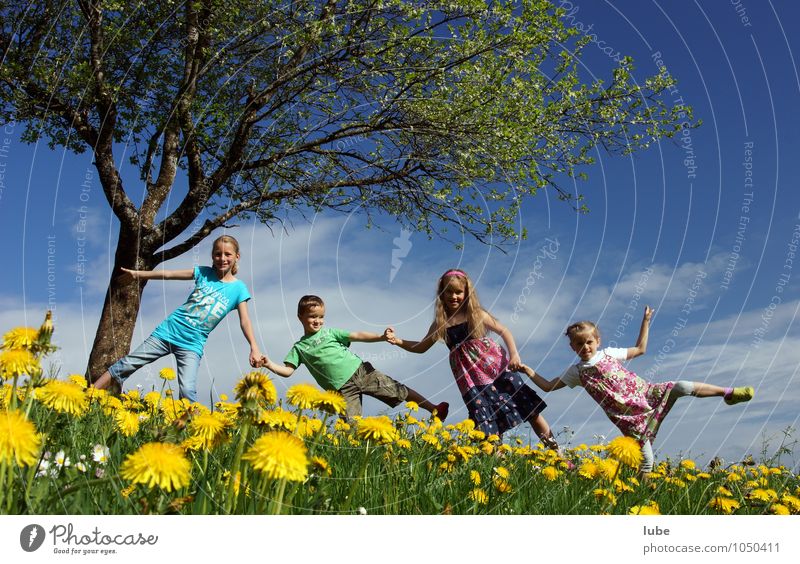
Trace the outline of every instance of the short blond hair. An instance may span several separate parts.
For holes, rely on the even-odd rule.
[[[574,337],[579,334],[591,331],[595,337],[599,339],[600,334],[596,324],[590,321],[579,321],[568,326],[564,334],[572,341]]]

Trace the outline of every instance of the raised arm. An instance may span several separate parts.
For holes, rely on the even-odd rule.
[[[518,369],[525,373],[541,390],[548,392],[562,388],[566,385],[559,377],[551,380],[547,380],[537,373],[530,367],[522,363]]]
[[[629,360],[645,354],[646,352],[649,334],[649,326],[653,311],[650,307],[646,305],[644,312],[639,336],[635,347],[631,347],[627,349],[627,359]]]
[[[192,280],[194,277],[194,270],[190,269],[182,270],[167,270],[163,269],[150,271],[134,270],[130,270],[125,268],[121,268],[123,274],[121,275],[137,280]]]
[[[416,353],[423,353],[429,350],[437,341],[436,334],[436,326],[434,321],[431,325],[425,337],[419,341],[411,341],[401,339],[394,334],[394,330],[391,328],[387,328],[384,334],[388,342],[400,347],[409,352]]]
[[[252,367],[257,367],[262,357],[262,356],[253,333],[252,325],[249,317],[247,303],[248,302],[244,301],[238,304],[237,309],[240,321],[240,327],[242,332],[250,346],[249,362]]]
[[[483,311],[484,316],[483,321],[486,328],[491,330],[498,334],[503,339],[509,354],[509,361],[508,368],[512,371],[516,371],[520,369],[521,365],[521,361],[514,338],[511,331],[486,311]]]

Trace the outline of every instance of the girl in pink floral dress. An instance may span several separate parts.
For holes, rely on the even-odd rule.
[[[435,317],[426,336],[418,342],[404,340],[395,336],[391,328],[387,329],[388,341],[410,352],[422,353],[428,350],[439,340],[443,340],[450,350],[450,365],[470,417],[478,429],[489,435],[501,435],[506,431],[526,421],[530,423],[537,435],[548,448],[557,448],[557,444],[547,423],[541,412],[547,405],[533,389],[526,385],[521,377],[512,371],[518,370],[521,364],[512,333],[481,306],[471,281],[465,271],[454,269],[444,273],[438,281]],[[506,345],[509,353],[487,335],[490,330],[498,334]]]
[[[581,385],[603,409],[609,418],[624,435],[637,439],[642,447],[643,459],[641,471],[648,472],[652,470],[654,458],[652,444],[660,424],[671,408],[677,398],[688,395],[699,397],[721,396],[728,405],[751,400],[753,396],[753,387],[724,388],[701,382],[682,381],[658,383],[649,383],[624,367],[621,362],[645,354],[647,345],[652,309],[646,305],[639,337],[635,348],[607,348],[600,350],[600,334],[595,324],[586,320],[568,326],[566,333],[570,340],[570,346],[582,360],[568,369],[559,377],[553,380],[546,380],[525,364],[520,367],[542,390],[548,391]]]

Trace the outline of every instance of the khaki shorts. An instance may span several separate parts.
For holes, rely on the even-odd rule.
[[[362,396],[366,395],[377,399],[393,407],[405,401],[408,395],[408,388],[376,369],[368,362],[363,362],[350,379],[338,390],[344,397],[346,401],[346,419],[362,415]]]

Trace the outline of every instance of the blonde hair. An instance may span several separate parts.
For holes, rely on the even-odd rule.
[[[214,240],[212,247],[212,255],[218,244],[223,244],[228,243],[234,247],[236,255],[240,255],[239,245],[238,241],[234,237],[227,235],[223,235]],[[234,275],[236,275],[238,271],[238,259],[233,265],[230,272]]]
[[[590,321],[579,321],[568,326],[564,334],[572,341],[574,337],[581,333],[592,332],[595,338],[599,339],[600,335],[596,324]]]
[[[451,281],[458,280],[464,285],[465,299],[461,306],[467,319],[468,333],[471,338],[483,338],[486,334],[483,318],[484,311],[480,304],[477,294],[474,289],[474,285],[468,275],[460,269],[450,269],[441,276],[437,285],[437,296],[435,308],[435,320],[436,331],[435,335],[437,339],[446,340],[446,330],[447,314],[444,307],[443,298],[443,292]]]

